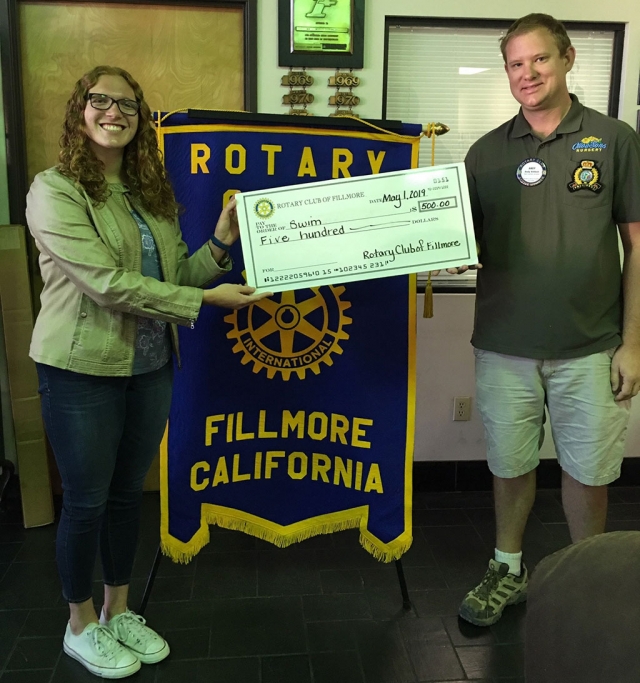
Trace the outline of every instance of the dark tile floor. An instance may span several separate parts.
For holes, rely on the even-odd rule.
[[[459,621],[456,615],[461,597],[481,578],[493,548],[493,518],[491,493],[415,493],[414,545],[402,560],[414,610],[404,613],[395,566],[380,564],[360,548],[355,531],[314,538],[283,550],[236,532],[212,529],[212,541],[188,566],[176,565],[165,558],[161,562],[146,614],[150,624],[165,635],[173,648],[170,657],[158,665],[144,667],[131,681],[166,683],[394,683],[481,681],[523,683],[523,629],[526,604],[509,608],[499,623],[482,630]],[[97,680],[61,651],[61,639],[68,611],[61,599],[54,561],[54,526],[24,530],[14,515],[0,510],[0,683],[72,683]],[[526,531],[525,560],[531,569],[542,557],[568,544],[569,538],[557,490],[540,490]],[[132,581],[132,608],[138,607],[158,544],[158,494],[145,494],[142,538]],[[640,529],[640,488],[611,488],[609,530]],[[100,593],[99,571],[96,573],[96,599]]]

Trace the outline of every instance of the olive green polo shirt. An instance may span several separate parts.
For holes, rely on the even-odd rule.
[[[475,325],[471,344],[480,349],[535,359],[558,359],[584,356],[618,345],[621,341],[621,271],[617,224],[640,221],[640,137],[625,123],[583,106],[573,94],[571,108],[554,133],[542,141],[534,135],[521,110],[517,116],[481,138],[472,146],[465,160],[475,227],[483,269],[478,272]],[[518,169],[528,160],[532,160],[537,174],[520,176]]]

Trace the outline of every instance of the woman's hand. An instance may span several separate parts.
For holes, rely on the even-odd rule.
[[[262,299],[272,296],[272,292],[263,292],[258,294],[254,294],[255,288],[245,285],[241,285],[225,283],[210,289],[203,290],[203,305],[213,305],[233,309],[241,309]]]
[[[215,237],[225,244],[230,246],[239,238],[239,228],[237,219],[236,198],[232,196],[220,214],[214,233]]]

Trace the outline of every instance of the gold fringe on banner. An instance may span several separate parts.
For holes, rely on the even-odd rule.
[[[361,527],[360,544],[377,559],[383,562],[390,562],[400,558],[410,547],[412,542],[411,535],[403,534],[389,543],[383,544],[366,530],[366,511],[358,508],[348,511],[324,515],[315,521],[307,520],[291,525],[292,529],[290,533],[285,532],[285,528],[246,513],[226,509],[227,513],[221,511],[225,508],[204,503],[201,518],[201,525],[198,531],[186,544],[164,532],[161,538],[161,551],[177,562],[186,564],[191,561],[210,540],[209,525],[213,524],[226,529],[243,532],[283,548],[318,535],[327,534]]]

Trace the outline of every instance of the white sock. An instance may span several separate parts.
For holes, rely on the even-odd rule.
[[[504,563],[509,565],[509,573],[519,576],[521,573],[521,568],[522,552],[516,553],[508,553],[500,551],[496,547],[495,552],[495,559],[497,562]]]

